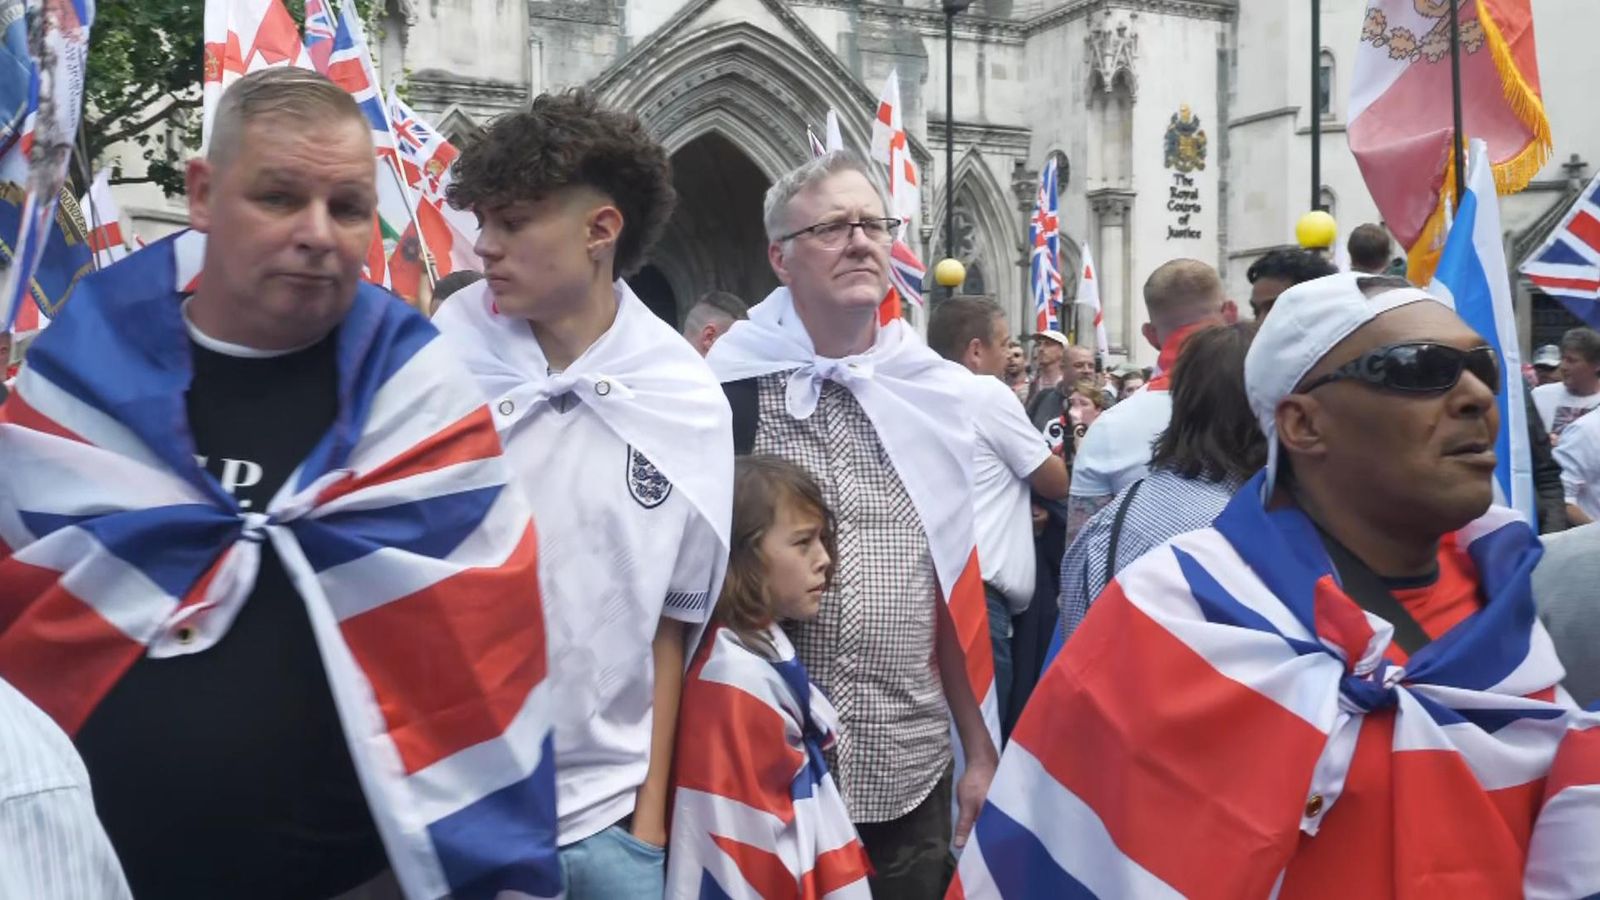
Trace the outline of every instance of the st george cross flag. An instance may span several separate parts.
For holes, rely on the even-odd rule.
[[[26,40],[30,65],[23,133],[4,167],[10,173],[26,166],[21,180],[24,190],[18,229],[3,236],[10,241],[7,266],[0,287],[0,329],[11,329],[28,306],[38,306],[42,298],[34,292],[34,279],[57,232],[55,226],[69,162],[77,140],[83,101],[91,27],[95,11],[95,0],[32,0],[27,4],[30,26]]]
[[[1449,3],[1414,0],[1369,0],[1350,91],[1348,141],[1388,229],[1410,254],[1412,281],[1429,282],[1447,230],[1445,209],[1454,185],[1453,136]],[[1470,138],[1486,140],[1499,193],[1508,194],[1524,189],[1544,164],[1551,149],[1551,134],[1541,97],[1530,0],[1468,0],[1460,4],[1461,66],[1464,127]]]
[[[128,255],[134,249],[124,234],[121,224],[121,212],[111,192],[108,169],[102,169],[95,177],[88,192],[79,203],[89,226],[89,243],[97,268],[104,268]]]
[[[482,271],[482,262],[474,248],[479,236],[479,230],[474,214],[451,207],[447,201],[447,191],[452,180],[452,167],[459,154],[458,149],[420,115],[391,91],[388,100],[390,121],[393,125],[404,177],[417,197],[417,224],[421,227],[425,244],[433,256],[436,275],[440,277],[462,270]]]
[[[377,288],[362,284],[336,336],[339,411],[335,423],[264,510],[246,510],[195,460],[183,402],[191,370],[173,240],[168,238],[85,280],[79,298],[36,340],[14,390],[0,414],[0,674],[73,734],[137,660],[229,651],[223,641],[254,587],[264,543],[269,541],[305,604],[349,749],[394,873],[408,898],[554,896],[562,889],[556,850],[554,769],[535,531],[521,492],[512,487],[491,414],[473,382],[429,323]]]
[[[1075,306],[1083,306],[1092,310],[1093,323],[1097,352],[1102,358],[1108,354],[1109,349],[1099,288],[1098,273],[1093,260],[1089,244],[1086,239],[1082,245],[1082,263],[1075,302]]]
[[[205,0],[204,21],[204,63],[202,93],[203,118],[202,122],[203,144],[208,144],[216,109],[226,88],[243,75],[265,68],[288,65],[309,69],[313,67],[295,22],[280,0]]]
[[[1029,228],[1030,262],[1030,282],[1035,312],[1035,332],[1058,330],[1060,325],[1060,307],[1063,294],[1063,282],[1059,267],[1059,226],[1057,184],[1057,161],[1051,157],[1042,171],[1034,209]]]
[[[900,102],[901,98],[897,69],[891,69],[880,97],[871,128],[870,158],[887,165],[891,162],[891,147],[897,135],[904,135]]]
[[[705,636],[685,676],[673,773],[672,827],[666,896],[674,898],[749,898],[763,900],[871,900],[866,881],[870,864],[823,754],[837,741],[838,715],[809,678],[782,629],[771,625],[766,633],[772,649],[750,647],[732,631],[717,624]]]
[[[1558,300],[1571,312],[1592,327],[1600,327],[1600,256],[1600,173],[1583,190],[1558,227],[1552,232],[1543,245],[1522,264],[1520,271],[1539,289]]]
[[[1479,588],[1480,610],[1410,657],[1391,644],[1393,625],[1361,609],[1342,589],[1312,521],[1295,507],[1262,508],[1260,475],[1240,490],[1212,527],[1178,537],[1121,571],[1039,683],[1012,735],[949,898],[1137,897],[1424,900],[1442,897],[1580,898],[1600,889],[1600,715],[1579,712],[1560,686],[1563,668],[1536,614],[1529,575],[1542,552],[1530,526],[1501,506],[1441,542],[1441,556]]]
[[[901,116],[901,101],[897,69],[890,71],[873,123],[870,154],[873,160],[883,163],[888,170],[889,215],[903,220],[901,231],[893,244],[891,256],[891,293],[880,307],[880,324],[900,318],[901,300],[919,308],[924,304],[923,283],[927,269],[908,242],[916,229],[916,220],[920,212],[920,172],[909,151],[909,144]]]
[[[1501,381],[1496,399],[1500,412],[1500,427],[1495,446],[1497,457],[1495,479],[1499,501],[1518,509],[1535,528],[1537,523],[1520,351],[1510,277],[1504,255],[1499,205],[1485,143],[1475,139],[1470,146],[1467,191],[1456,214],[1429,292],[1453,305],[1458,315],[1496,350],[1501,360]]]

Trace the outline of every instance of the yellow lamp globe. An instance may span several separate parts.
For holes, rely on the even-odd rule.
[[[954,288],[959,286],[964,282],[966,275],[965,267],[960,261],[953,258],[945,258],[937,263],[934,269],[934,279],[938,285],[948,288]]]
[[[1297,223],[1295,230],[1297,241],[1301,247],[1310,250],[1329,249],[1337,238],[1337,225],[1333,216],[1324,210],[1314,210],[1302,216]]]

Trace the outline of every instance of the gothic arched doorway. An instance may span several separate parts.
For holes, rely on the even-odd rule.
[[[767,261],[761,205],[769,182],[757,165],[722,134],[709,131],[686,144],[672,155],[673,178],[679,201],[664,235],[651,257],[679,304],[673,321],[679,321],[696,298],[712,290],[730,291],[753,305],[778,285]]]

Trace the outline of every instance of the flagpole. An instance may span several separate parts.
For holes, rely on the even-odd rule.
[[[1321,22],[1321,0],[1311,0],[1311,42],[1310,65],[1311,79],[1310,83],[1311,183],[1311,197],[1309,209],[1316,210],[1320,208],[1322,199],[1321,188],[1322,115],[1320,98]]]
[[[1449,27],[1451,46],[1451,80],[1454,124],[1453,153],[1455,171],[1453,208],[1458,208],[1465,193],[1466,169],[1463,130],[1463,115],[1459,0],[1450,0]]]

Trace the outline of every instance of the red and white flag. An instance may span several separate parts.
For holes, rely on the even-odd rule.
[[[121,212],[111,192],[109,184],[109,170],[103,170],[96,175],[87,194],[79,202],[90,228],[89,245],[94,254],[97,268],[104,268],[128,255],[135,247],[121,227]]]
[[[479,235],[476,219],[471,213],[451,208],[445,195],[452,180],[451,169],[460,152],[447,138],[391,91],[388,100],[388,114],[393,126],[404,176],[418,199],[416,218],[426,244],[433,254],[436,275],[442,277],[461,270],[482,271],[482,262],[474,248]]]
[[[892,253],[898,272],[915,273],[915,279],[895,278],[880,310],[880,321],[898,317],[899,300],[903,299],[918,307],[923,306],[922,279],[926,269],[906,238],[916,232],[916,221],[920,212],[920,172],[910,153],[901,115],[899,82],[897,70],[890,70],[872,127],[871,159],[884,164],[888,169],[889,215],[901,219],[903,223]],[[910,280],[915,280],[915,288],[911,289]]]
[[[1098,274],[1093,261],[1089,244],[1087,240],[1082,244],[1082,266],[1074,305],[1086,306],[1092,310],[1097,354],[1103,357],[1107,355],[1109,350],[1102,305],[1098,284]]]
[[[1388,229],[1410,253],[1412,281],[1427,283],[1444,245],[1447,206],[1454,183],[1450,23],[1447,3],[1412,0],[1368,0],[1349,100],[1349,144]],[[1479,0],[1461,3],[1460,25],[1463,122],[1469,137],[1487,142],[1499,193],[1506,194],[1522,190],[1545,164],[1551,149],[1551,134],[1541,97],[1530,0]]]
[[[203,143],[208,143],[217,106],[226,88],[243,75],[262,69],[288,65],[309,69],[313,68],[296,24],[280,0],[206,0],[204,12]]]

